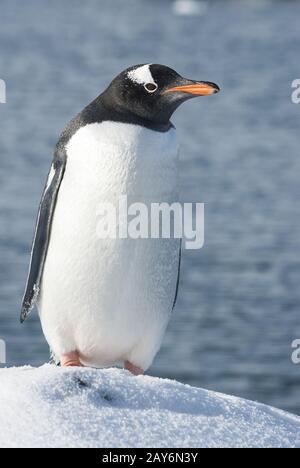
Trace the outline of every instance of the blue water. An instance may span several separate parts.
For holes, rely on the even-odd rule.
[[[151,370],[152,374],[268,403],[300,414],[300,367],[291,363],[291,341],[300,337],[300,210],[299,106],[291,104],[291,81],[300,76],[299,67],[300,34],[299,29],[300,5],[297,1],[212,1],[197,14],[184,16],[176,14],[172,1],[105,0],[47,0],[2,0],[0,8],[0,77],[7,82],[7,104],[0,104],[0,337],[7,341],[8,365],[41,364],[49,357],[36,313],[22,326],[18,324],[19,309],[26,276],[37,208],[57,137],[67,121],[102,90],[119,71],[135,63],[155,62],[168,64],[187,77],[218,82],[223,92],[212,98],[197,99],[182,106],[174,118],[181,143],[181,192],[183,201],[201,201],[206,203],[206,242],[202,251],[184,251],[178,304],[161,350]]]

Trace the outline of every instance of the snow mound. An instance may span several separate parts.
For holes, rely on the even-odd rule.
[[[300,418],[263,405],[189,386],[173,381],[144,376],[135,377],[120,369],[104,369],[100,370],[72,368],[63,369],[48,365],[38,368],[12,368],[0,370],[0,447],[9,447],[179,447],[300,447]]]

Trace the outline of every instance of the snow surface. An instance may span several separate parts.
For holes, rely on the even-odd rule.
[[[134,377],[126,371],[118,369],[101,369],[71,368],[62,369],[49,365],[38,368],[25,367],[4,369],[0,370],[0,447],[189,447],[300,447],[300,418],[263,405],[166,380],[145,376]]]

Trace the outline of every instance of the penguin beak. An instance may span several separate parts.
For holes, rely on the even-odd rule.
[[[189,81],[188,84],[173,87],[165,90],[162,94],[174,93],[178,92],[185,93],[192,95],[200,95],[198,96],[210,95],[218,93],[220,90],[219,86],[214,83],[210,82],[200,81],[202,82],[193,81]]]

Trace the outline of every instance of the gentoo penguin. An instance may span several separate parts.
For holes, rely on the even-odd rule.
[[[180,240],[172,238],[138,239],[115,237],[100,238],[97,232],[99,206],[104,203],[116,204],[120,196],[128,196],[129,203],[173,202],[178,199],[178,150],[175,130],[170,118],[179,105],[191,97],[202,95],[212,95],[220,90],[214,83],[186,79],[168,67],[156,64],[131,66],[115,78],[104,92],[79,113],[67,126],[56,145],[54,157],[40,205],[32,251],[29,273],[21,313],[21,323],[25,320],[34,305],[38,308],[43,331],[56,362],[64,366],[82,366],[101,367],[121,363],[134,374],[143,373],[151,364],[161,345],[162,339],[176,300],[180,266]]]

